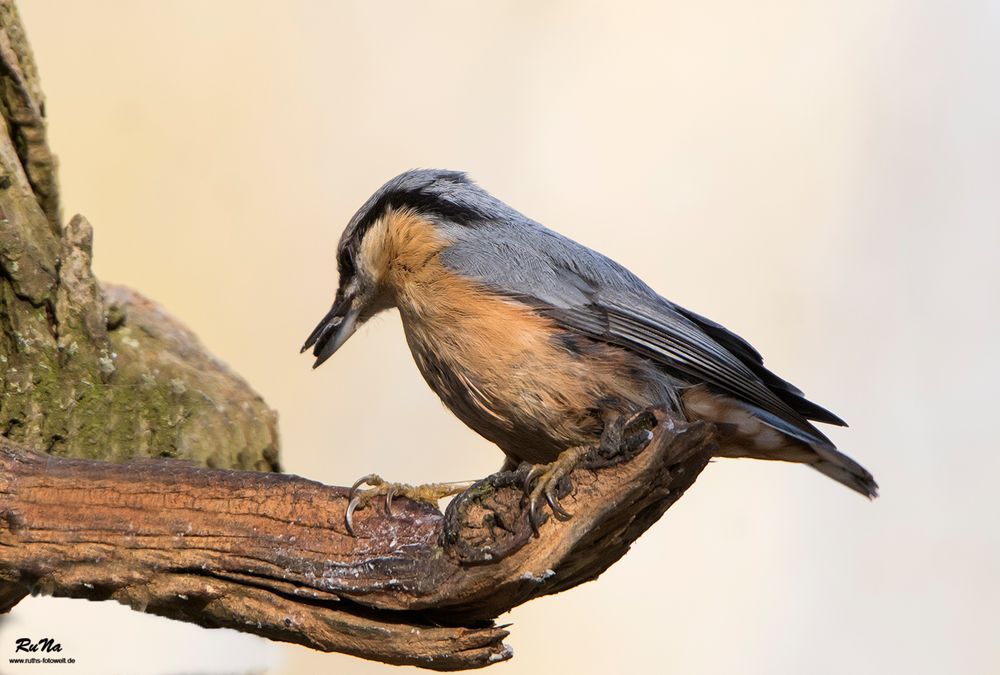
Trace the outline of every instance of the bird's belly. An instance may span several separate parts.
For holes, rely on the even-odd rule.
[[[600,425],[583,393],[553,387],[553,380],[531,367],[529,358],[521,368],[510,368],[504,378],[493,377],[496,371],[474,369],[429,350],[414,347],[413,354],[418,367],[428,384],[455,415],[476,432],[499,446],[510,456],[518,461],[549,462],[563,449],[586,442],[600,434]]]
[[[498,445],[511,459],[535,463],[552,461],[567,447],[596,444],[607,419],[616,413],[666,402],[657,377],[665,377],[642,360],[621,349],[580,338],[586,342],[567,349],[566,335],[542,318],[520,312],[501,320],[467,316],[451,322],[428,322],[403,315],[404,326],[411,351],[423,377],[453,413],[479,434]]]

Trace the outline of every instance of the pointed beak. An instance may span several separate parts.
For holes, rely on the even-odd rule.
[[[357,320],[361,310],[355,301],[355,295],[352,293],[336,299],[331,309],[315,328],[305,342],[301,350],[302,353],[311,347],[316,358],[313,368],[318,367],[338,350],[353,334],[357,327]]]

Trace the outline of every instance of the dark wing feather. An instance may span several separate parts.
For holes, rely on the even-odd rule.
[[[786,433],[806,442],[828,445],[830,441],[767,386],[748,366],[710,338],[694,324],[686,320],[670,306],[646,307],[640,312],[607,300],[596,299],[591,305],[568,309],[537,306],[539,312],[552,318],[562,325],[578,330],[598,339],[627,348],[658,363],[688,381],[706,383],[715,389],[728,394],[768,413],[767,421]]]
[[[483,229],[459,232],[453,245],[444,252],[443,261],[453,269],[484,284],[489,290],[526,302],[561,325],[633,351],[656,362],[689,382],[701,382],[754,406],[769,424],[807,443],[833,447],[829,440],[805,418],[842,423],[837,417],[804,399],[800,391],[763,367],[760,354],[744,340],[715,323],[679,307],[661,297],[628,270],[596,252],[532,223],[530,227]]]
[[[675,309],[699,326],[705,333],[737,357],[790,407],[808,419],[839,426],[847,426],[846,422],[831,412],[805,398],[801,390],[764,367],[761,355],[746,340],[719,324],[690,310],[674,305]]]

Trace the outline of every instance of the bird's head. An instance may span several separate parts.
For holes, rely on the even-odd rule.
[[[364,322],[382,310],[394,306],[395,299],[390,279],[394,268],[407,268],[407,256],[420,259],[421,249],[429,246],[427,238],[443,241],[451,240],[460,230],[502,217],[507,207],[469,179],[462,172],[442,170],[412,170],[393,178],[373,194],[351,219],[341,237],[337,251],[339,286],[332,307],[305,341],[302,351],[313,348],[316,368],[338,350]]]

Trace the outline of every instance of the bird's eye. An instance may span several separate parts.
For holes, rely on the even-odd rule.
[[[341,279],[346,279],[354,276],[356,271],[356,270],[353,258],[346,250],[338,259],[338,268]]]

